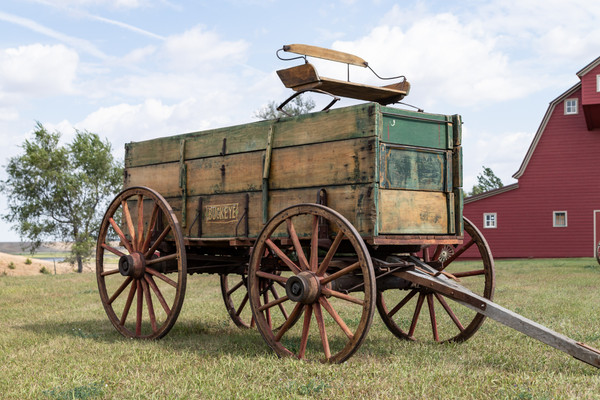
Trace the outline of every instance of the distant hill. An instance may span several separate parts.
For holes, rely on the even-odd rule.
[[[0,252],[11,254],[20,254],[25,253],[28,251],[23,249],[26,243],[20,242],[0,242]],[[68,247],[61,243],[48,243],[46,244],[42,244],[36,251],[36,253],[41,252],[53,252],[68,251]]]

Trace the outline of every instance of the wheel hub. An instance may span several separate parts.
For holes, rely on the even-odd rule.
[[[144,276],[145,268],[145,259],[142,254],[138,253],[133,253],[129,255],[123,255],[119,260],[119,271],[122,276],[126,276],[135,278],[140,279]]]
[[[297,275],[290,277],[286,283],[286,294],[292,301],[299,302],[306,304],[311,304],[317,301],[321,293],[321,287],[319,279],[314,272],[304,271]]]

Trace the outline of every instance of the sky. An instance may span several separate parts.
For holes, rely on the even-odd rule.
[[[411,92],[403,101],[433,113],[463,115],[464,187],[470,191],[483,167],[489,167],[507,184],[514,183],[513,174],[517,171],[550,102],[579,81],[575,73],[600,55],[600,2],[593,0],[421,0],[392,1],[384,0],[290,1],[268,0],[2,0],[0,8],[0,180],[6,179],[5,167],[10,157],[20,155],[22,142],[30,137],[38,120],[50,131],[61,131],[63,143],[71,142],[76,129],[94,132],[111,142],[116,158],[123,160],[124,143],[257,121],[254,113],[272,101],[281,102],[292,93],[281,84],[274,71],[294,65],[277,59],[275,52],[285,44],[304,43],[344,51],[363,57],[380,76],[405,75],[411,84]],[[316,60],[321,75],[344,80],[347,67]],[[378,79],[359,68],[351,68],[351,78],[356,82],[379,85]],[[0,222],[0,241],[19,241],[17,234],[4,221]],[[0,193],[0,214],[8,213],[5,193]],[[357,101],[342,99],[335,107],[354,105]],[[324,106],[329,100],[313,95],[318,106]]]

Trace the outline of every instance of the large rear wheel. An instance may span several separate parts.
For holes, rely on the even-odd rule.
[[[316,359],[326,362],[342,362],[349,358],[362,344],[371,325],[375,299],[375,283],[372,262],[363,240],[351,224],[340,214],[324,206],[313,204],[300,204],[281,211],[269,221],[257,239],[250,261],[248,287],[253,314],[258,329],[269,346],[281,357],[292,356],[302,359]],[[271,287],[285,288],[285,296],[272,296]],[[319,234],[320,228],[325,226],[335,235],[330,238]],[[278,307],[288,305],[292,312],[278,312]]]
[[[133,338],[158,339],[166,335],[175,323],[181,309],[185,293],[187,273],[186,268],[186,256],[182,233],[177,219],[172,209],[163,197],[153,190],[142,187],[132,187],[121,192],[110,205],[102,222],[97,242],[96,263],[97,281],[101,300],[110,321],[123,336]]]

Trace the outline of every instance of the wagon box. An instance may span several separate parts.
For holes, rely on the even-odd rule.
[[[441,235],[450,243],[457,243],[461,236],[462,207],[461,137],[461,117],[414,112],[369,103],[296,117],[266,121],[127,144],[125,162],[125,187],[149,186],[161,193],[174,208],[188,240],[221,238],[225,239],[256,238],[265,222],[281,209],[294,204],[313,201],[323,189],[327,195],[327,205],[343,214],[369,243],[411,244],[425,240],[427,235]],[[309,231],[301,231],[298,235],[307,236]]]

